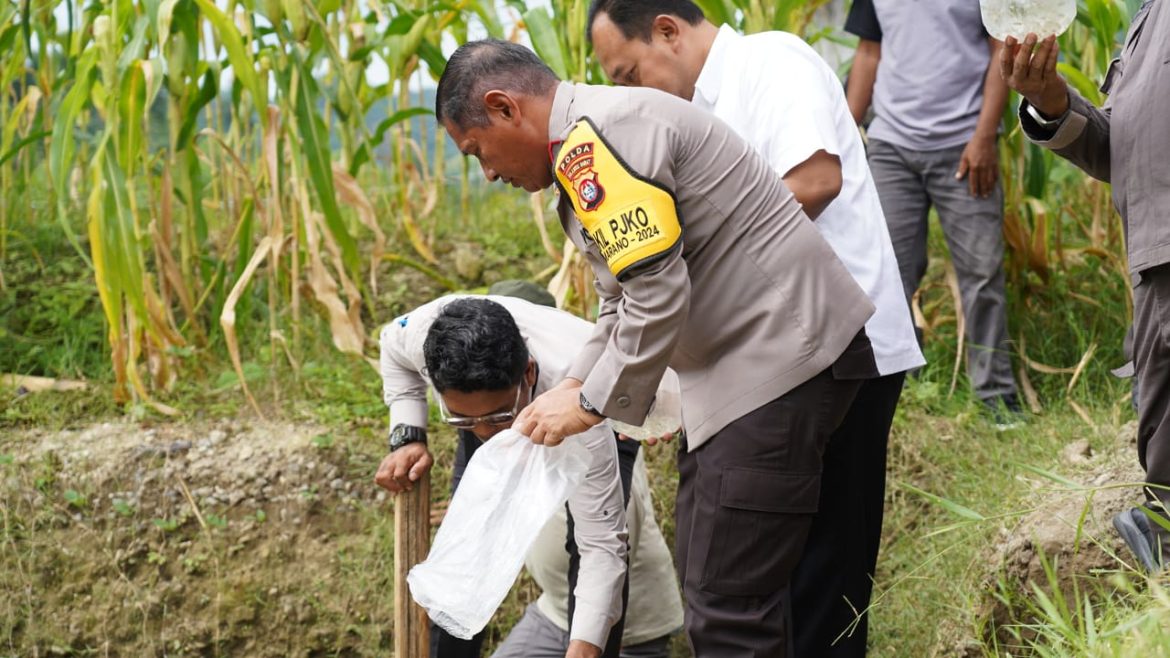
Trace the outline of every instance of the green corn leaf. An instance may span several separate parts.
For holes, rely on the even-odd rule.
[[[295,84],[296,94],[293,100],[298,130],[302,141],[303,153],[308,165],[311,180],[316,191],[326,223],[341,249],[345,265],[355,274],[360,266],[356,242],[348,232],[337,203],[333,180],[327,132],[323,123],[314,108],[320,95],[312,78],[310,69],[298,53],[297,58],[298,79]],[[361,277],[354,276],[355,281]]]
[[[1064,62],[1057,63],[1058,72],[1065,77],[1068,81],[1086,100],[1095,105],[1100,105],[1103,100],[1103,96],[1099,90],[1098,85],[1082,72],[1078,69]]]
[[[89,99],[89,94],[96,76],[95,64],[98,52],[96,48],[86,51],[78,68],[79,73],[72,87],[65,97],[57,111],[50,143],[50,175],[56,196],[58,213],[57,217],[68,240],[84,261],[92,267],[92,262],[82,247],[68,220],[69,177],[72,169],[75,147],[74,128],[78,116]]]
[[[188,106],[183,111],[183,122],[178,133],[176,143],[180,147],[190,143],[196,129],[200,111],[210,102],[216,98],[218,91],[217,78],[210,69],[206,72],[198,93],[189,102]]]
[[[356,176],[361,167],[372,159],[371,151],[381,145],[389,129],[395,125],[411,118],[424,115],[433,115],[433,111],[425,108],[408,108],[394,113],[379,124],[371,138],[357,149],[348,171],[352,176]]]
[[[147,39],[147,30],[150,24],[147,16],[143,15],[139,17],[135,23],[132,37],[129,43],[124,46],[118,59],[116,67],[119,74],[123,74],[135,61],[143,57]]]
[[[145,304],[144,281],[144,271],[132,207],[130,201],[127,179],[118,162],[107,146],[98,151],[102,175],[105,181],[106,209],[111,212],[103,219],[108,230],[103,232],[103,238],[107,239],[107,251],[113,256],[109,263],[115,268],[113,273],[128,301],[140,319],[146,319],[148,315]],[[146,322],[148,328],[154,323]]]
[[[216,6],[212,0],[194,0],[213,26],[228,55],[229,60],[236,78],[244,88],[248,89],[252,97],[252,103],[259,110],[267,105],[268,97],[255,70],[253,61],[243,42],[242,37],[229,17]],[[267,113],[260,112],[263,120]]]
[[[121,168],[129,175],[133,176],[136,164],[145,153],[146,148],[144,122],[147,115],[146,108],[146,82],[142,67],[135,66],[127,71],[123,78],[120,92],[117,99],[118,110],[121,116],[118,122],[119,132],[119,150],[118,155]]]
[[[561,32],[554,26],[552,18],[544,7],[538,7],[528,11],[523,17],[533,44],[534,50],[547,65],[562,79],[570,79],[571,75],[568,64],[569,59],[566,50],[565,45],[561,39]]]
[[[698,4],[708,19],[713,23],[717,25],[725,23],[738,28],[739,22],[736,17],[738,11],[734,3],[730,0],[696,0],[696,4]]]
[[[49,131],[38,131],[18,141],[5,153],[0,156],[0,167],[8,161],[13,158],[25,147],[53,134]]]
[[[439,47],[434,43],[428,40],[424,40],[419,44],[418,53],[419,57],[426,63],[432,77],[437,81],[441,76],[445,69],[447,61]]]

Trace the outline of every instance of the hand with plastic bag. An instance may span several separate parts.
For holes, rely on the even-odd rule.
[[[521,569],[525,555],[542,528],[585,477],[591,463],[591,452],[579,441],[568,441],[554,448],[537,445],[514,430],[503,430],[476,451],[466,470],[426,560],[410,570],[407,579],[413,599],[426,610],[433,621],[456,638],[469,639],[485,627],[509,591]]]

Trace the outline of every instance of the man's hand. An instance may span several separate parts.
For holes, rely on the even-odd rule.
[[[581,640],[572,640],[566,653],[566,658],[599,658],[602,653],[602,649],[588,642]]]
[[[581,383],[575,380],[566,380],[561,384],[537,397],[523,409],[511,427],[531,439],[534,443],[550,446],[560,445],[566,437],[583,432],[603,421],[602,417],[593,415],[582,409],[579,403]]]
[[[986,137],[976,134],[963,150],[958,170],[955,176],[959,181],[967,177],[970,194],[975,197],[987,197],[992,193],[999,174],[999,166],[996,136]]]
[[[1050,36],[1037,44],[1037,35],[1029,33],[1022,44],[1014,37],[1007,37],[1000,55],[1000,72],[1006,84],[1022,96],[1043,116],[1049,119],[1056,119],[1063,115],[1069,107],[1068,87],[1065,81],[1056,71],[1059,48],[1055,36]]]
[[[425,443],[418,442],[405,445],[387,455],[381,463],[375,477],[375,483],[393,494],[403,491],[411,491],[414,483],[427,473],[433,464],[433,459]]]

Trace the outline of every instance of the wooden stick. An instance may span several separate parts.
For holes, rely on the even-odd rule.
[[[394,612],[394,648],[396,658],[429,658],[429,621],[424,610],[414,602],[410,595],[406,579],[408,571],[427,557],[430,541],[430,522],[429,475],[424,475],[414,486],[413,491],[399,493],[395,499],[395,535],[394,558],[395,579],[394,588],[395,597]]]

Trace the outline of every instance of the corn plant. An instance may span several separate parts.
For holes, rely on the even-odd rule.
[[[805,36],[816,10],[830,0],[696,0],[696,4],[702,8],[707,18],[717,25],[725,23],[744,33],[753,33],[772,30],[786,31]]]
[[[411,257],[386,253],[386,235],[374,207],[390,208],[419,258],[435,263],[430,241],[417,223],[435,206],[439,180],[406,127],[407,120],[430,110],[410,107],[409,82],[422,61],[439,73],[444,63],[438,44],[442,35],[474,19],[499,26],[487,6],[470,0],[457,6],[356,0],[96,0],[59,9],[56,2],[0,3],[0,178],[0,277],[21,189],[42,174],[49,181],[59,224],[92,267],[107,322],[118,400],[136,399],[171,413],[153,394],[175,382],[177,357],[195,347],[225,345],[250,400],[236,326],[265,316],[273,354],[295,356],[305,291],[326,319],[336,348],[362,356],[373,346],[362,320],[378,268],[390,261],[414,263]],[[372,84],[365,73],[376,60],[390,72],[389,80]],[[381,104],[387,118],[375,127],[367,124],[369,113]],[[267,313],[249,312],[260,295],[266,295]],[[78,215],[85,217],[85,232],[74,236]],[[391,159],[379,160],[379,149],[389,142]]]

